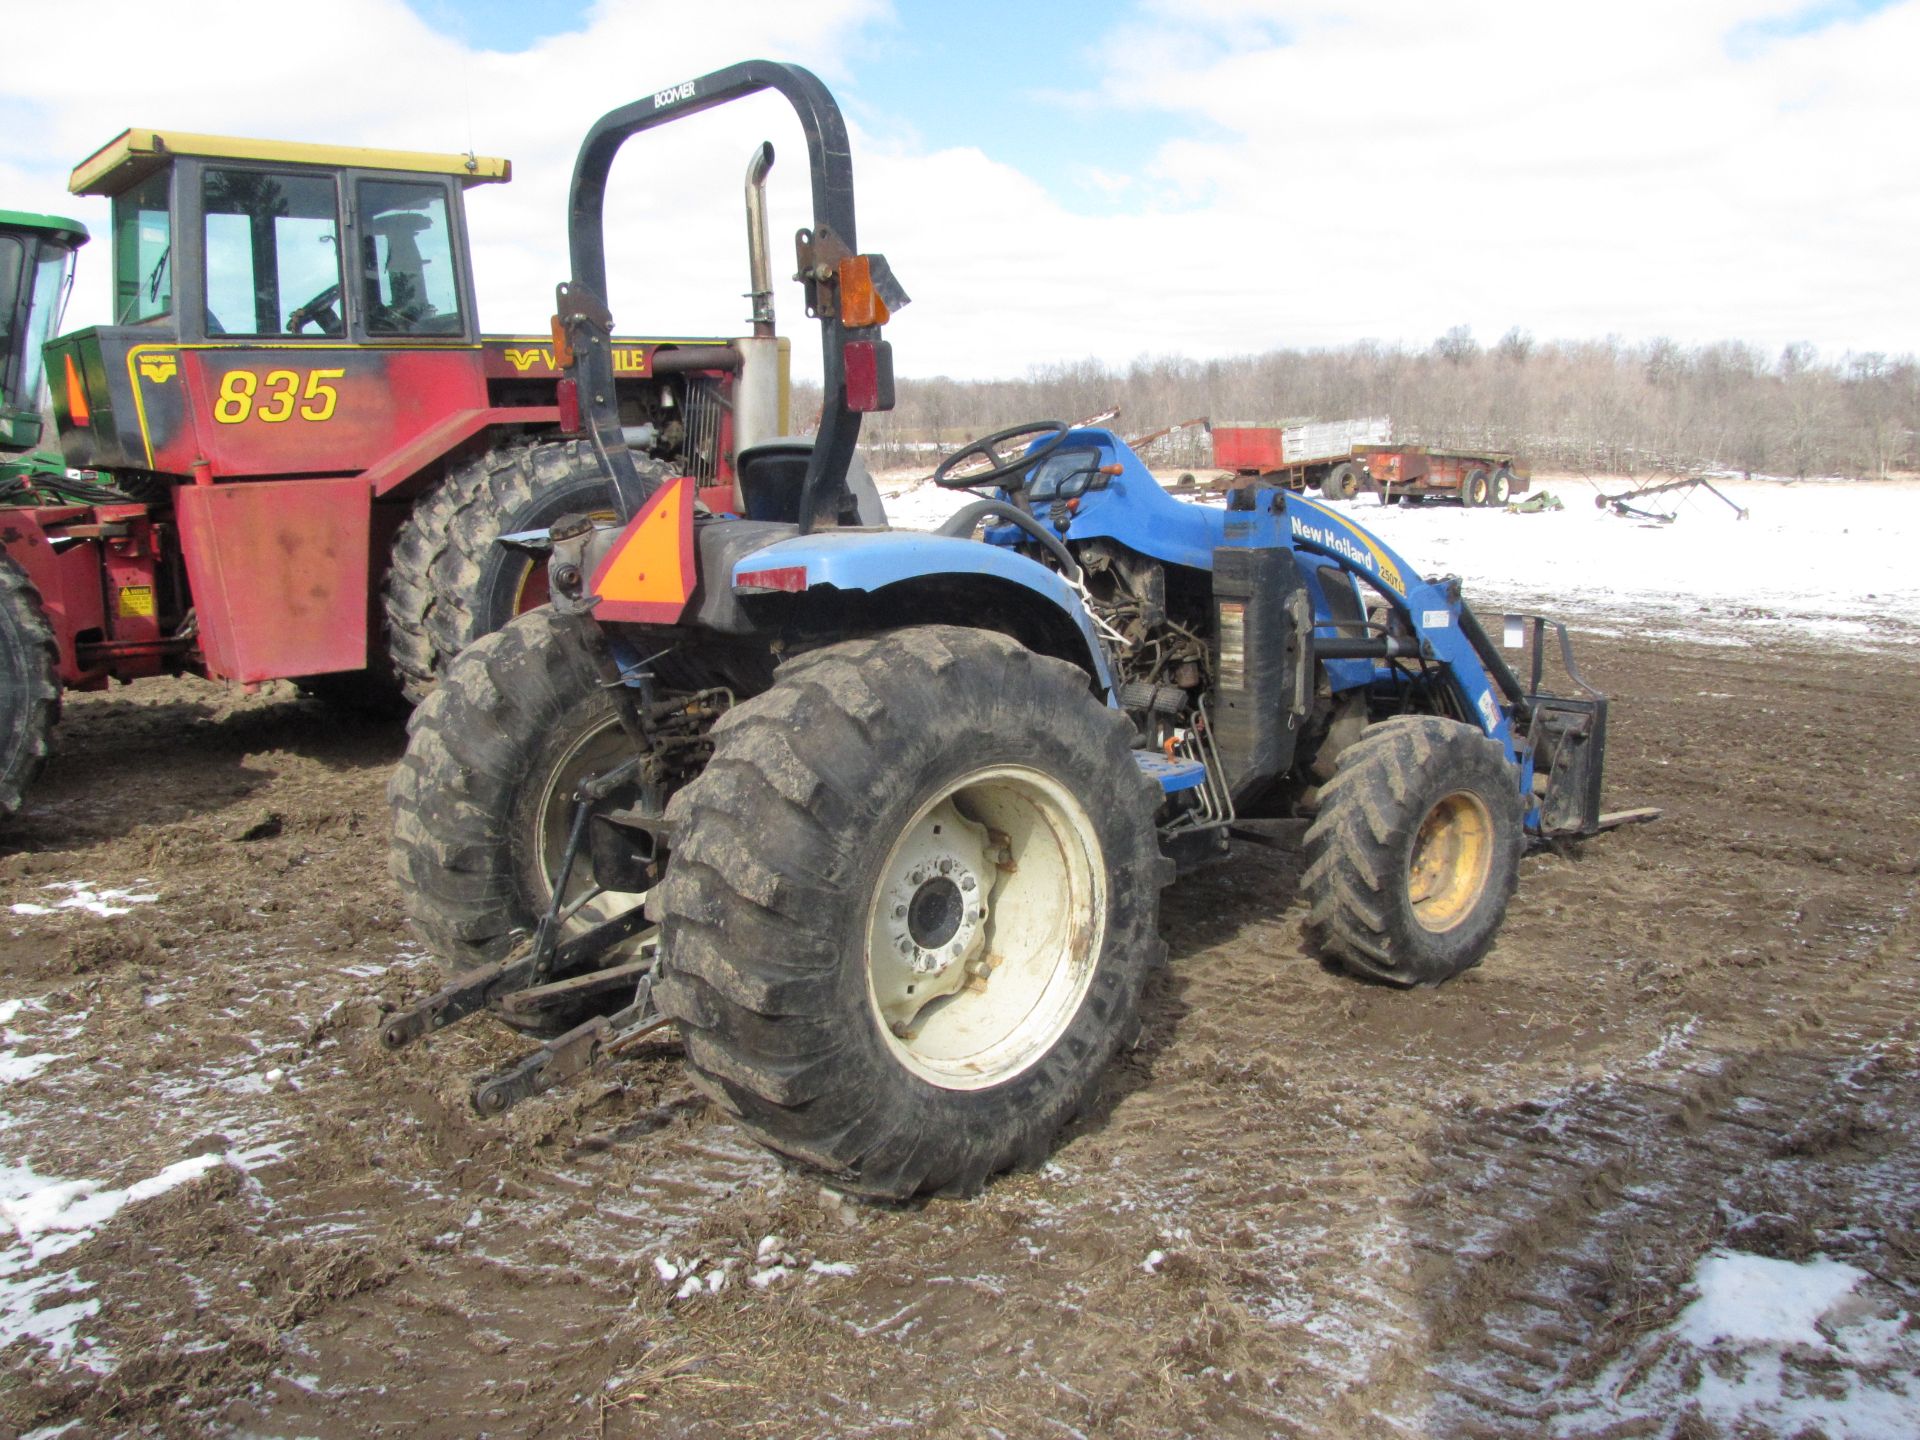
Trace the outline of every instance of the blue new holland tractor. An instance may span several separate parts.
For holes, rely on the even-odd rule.
[[[1530,683],[1511,669],[1451,579],[1429,580],[1338,510],[1279,490],[1239,490],[1224,509],[1175,501],[1111,431],[1046,422],[991,436],[942,461],[934,479],[976,495],[934,533],[889,529],[854,449],[862,414],[892,404],[892,359],[880,327],[907,300],[882,257],[858,251],[847,138],[835,101],[806,70],[755,60],[673,87],[603,117],[581,148],[570,199],[571,282],[560,287],[555,346],[568,366],[559,409],[604,470],[617,519],[577,518],[507,542],[546,549],[552,600],[463,651],[415,717],[409,750],[392,783],[393,867],[417,927],[452,973],[446,987],[383,1023],[394,1049],[470,1014],[488,1013],[546,1042],[474,1088],[475,1108],[489,1116],[668,1026],[677,1027],[693,1077],[718,1104],[787,1160],[856,1193],[974,1192],[998,1170],[1037,1162],[1136,1029],[1141,989],[1166,950],[1157,932],[1159,892],[1180,869],[1220,859],[1261,820],[1303,820],[1308,943],[1357,974],[1400,987],[1439,983],[1478,963],[1494,941],[1528,844],[1587,836],[1624,819],[1599,810],[1608,704],[1595,690],[1546,694],[1540,668],[1552,626],[1532,619]],[[826,405],[814,440],[762,439],[738,449],[733,513],[708,512],[687,480],[636,454],[614,393],[601,214],[606,177],[620,145],[640,132],[767,88],[792,102],[808,142],[815,223],[797,235],[798,277],[822,332]],[[757,342],[773,333],[764,229],[751,237]],[[748,169],[748,217],[763,215],[764,149]]]

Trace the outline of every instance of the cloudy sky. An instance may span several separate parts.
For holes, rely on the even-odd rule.
[[[70,167],[127,126],[500,155],[515,161],[515,183],[474,192],[469,209],[483,322],[490,330],[542,329],[565,265],[564,190],[580,134],[603,110],[753,54],[809,65],[836,91],[853,131],[862,246],[886,252],[915,302],[889,329],[902,375],[1011,376],[1044,361],[1175,352],[1199,358],[1366,339],[1420,346],[1459,323],[1487,342],[1516,325],[1540,337],[1812,342],[1824,354],[1920,351],[1920,0],[1135,0],[706,0],[332,0],[322,8],[182,0],[158,14],[149,0],[65,0],[10,16],[10,77],[0,96],[0,206],[68,213],[104,235],[105,203],[65,194]],[[739,182],[753,144],[771,138],[776,262],[807,215],[803,142],[782,102],[766,95],[643,137],[617,163],[610,207],[613,311],[625,333],[737,333],[746,311]],[[84,252],[69,325],[105,318],[104,251]],[[796,286],[782,286],[782,329],[805,330]]]

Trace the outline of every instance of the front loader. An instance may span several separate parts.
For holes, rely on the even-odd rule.
[[[1608,701],[1577,678],[1564,630],[1533,619],[1529,680],[1511,669],[1451,579],[1430,580],[1337,511],[1278,489],[1245,489],[1223,509],[1175,501],[1113,432],[1046,421],[988,437],[941,461],[934,480],[975,496],[934,533],[892,529],[862,508],[869,488],[854,450],[862,413],[891,405],[892,359],[881,327],[907,301],[883,257],[858,249],[848,140],[832,96],[804,69],[754,60],[673,87],[604,116],[582,145],[569,207],[573,278],[559,289],[559,319],[585,437],[604,466],[621,514],[612,524],[577,516],[549,528],[551,601],[463,652],[423,707],[393,785],[393,869],[416,925],[452,973],[445,988],[384,1020],[383,1041],[396,1049],[469,1014],[488,1013],[547,1042],[475,1087],[474,1106],[488,1116],[671,1024],[700,1086],[773,1151],[848,1190],[882,1196],[974,1191],[999,1170],[1038,1162],[1136,1027],[1142,985],[1166,952],[1157,932],[1159,890],[1183,868],[1219,860],[1256,819],[1304,819],[1309,943],[1358,974],[1398,986],[1439,983],[1480,962],[1494,942],[1527,845],[1586,837],[1631,818],[1599,810]],[[792,102],[807,141],[814,221],[795,240],[799,279],[821,331],[825,402],[819,435],[742,454],[737,514],[703,512],[690,480],[634,468],[606,399],[608,334],[601,204],[612,158],[640,133],[768,88]],[[1541,680],[1550,635],[1558,637],[1575,692],[1552,694]]]

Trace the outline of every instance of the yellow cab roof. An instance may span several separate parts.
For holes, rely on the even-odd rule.
[[[447,154],[250,139],[147,129],[128,129],[73,169],[68,186],[71,193],[115,196],[179,156],[260,161],[338,168],[350,168],[453,175],[468,185],[510,181],[510,160],[467,154]]]

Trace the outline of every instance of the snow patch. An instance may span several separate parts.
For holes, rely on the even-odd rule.
[[[0,1219],[6,1219],[36,1262],[74,1247],[130,1203],[154,1197],[198,1177],[223,1162],[222,1154],[210,1153],[172,1164],[156,1175],[122,1189],[108,1189],[91,1180],[47,1181],[22,1166],[0,1169]]]
[[[1678,1337],[1704,1350],[1726,1340],[1744,1345],[1801,1346],[1826,1351],[1828,1340],[1815,1328],[1818,1321],[1866,1277],[1865,1272],[1844,1263],[1820,1259],[1801,1264],[1748,1254],[1715,1252],[1701,1261],[1694,1276],[1701,1295],[1684,1310],[1675,1325]]]
[[[5,1048],[0,1048],[0,1086],[33,1078],[63,1056],[48,1052],[21,1054],[18,1048],[24,1041],[24,1037],[9,1030],[0,1036],[6,1043]],[[25,999],[0,1001],[0,1027],[7,1026],[18,1017],[22,1009],[32,1005],[37,1009],[38,1005]]]
[[[0,1236],[0,1351],[20,1338],[38,1341],[56,1361],[72,1359],[101,1374],[112,1370],[112,1356],[78,1337],[78,1326],[98,1311],[99,1301],[84,1297],[91,1285],[44,1263],[80,1245],[127,1206],[165,1193],[225,1163],[243,1172],[280,1158],[285,1146],[269,1145],[250,1150],[203,1154],[168,1166],[155,1175],[117,1189],[92,1180],[54,1180],[38,1175],[29,1167],[0,1161],[0,1216],[7,1228]]]
[[[61,1057],[56,1054],[44,1052],[25,1055],[20,1055],[11,1050],[0,1051],[0,1085],[31,1079]]]
[[[11,911],[16,915],[39,916],[53,915],[66,910],[83,910],[102,917],[112,917],[131,913],[134,905],[154,903],[159,897],[157,893],[144,893],[129,889],[103,888],[97,889],[88,881],[53,882],[42,889],[49,891],[66,891],[66,897],[50,905],[21,902],[12,904]],[[135,881],[136,886],[150,883],[145,879]]]
[[[1670,1325],[1645,1337],[1572,1396],[1554,1421],[1554,1434],[1567,1437],[1694,1412],[1718,1434],[1823,1435],[1829,1440],[1873,1440],[1920,1433],[1920,1341],[1906,1312],[1864,1270],[1822,1257],[1799,1263],[1719,1250],[1701,1259],[1692,1280],[1699,1294]]]

